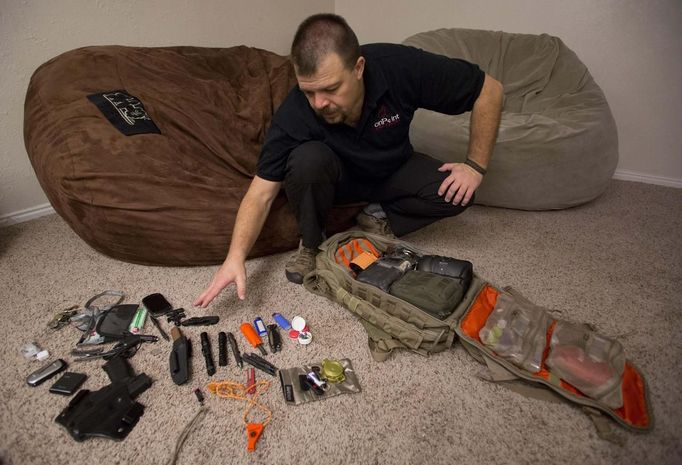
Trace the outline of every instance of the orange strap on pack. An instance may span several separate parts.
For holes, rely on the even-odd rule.
[[[335,259],[336,263],[341,264],[349,268],[352,261],[357,257],[367,252],[377,258],[381,256],[381,254],[368,239],[354,239],[340,246],[335,253]]]

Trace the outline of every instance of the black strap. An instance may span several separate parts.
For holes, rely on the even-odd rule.
[[[483,176],[487,173],[487,170],[474,161],[468,158],[466,159],[465,159],[464,163],[472,168]]]

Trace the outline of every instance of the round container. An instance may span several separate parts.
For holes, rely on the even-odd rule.
[[[295,330],[299,332],[301,332],[305,331],[306,327],[306,323],[304,319],[300,316],[296,316],[292,319],[291,323],[291,327]]]
[[[322,362],[322,374],[325,379],[329,382],[334,383],[342,383],[345,379],[344,369],[342,365],[339,361],[335,360],[324,359]]]

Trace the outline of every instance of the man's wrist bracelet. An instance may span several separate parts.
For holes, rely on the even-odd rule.
[[[472,168],[484,177],[487,172],[486,169],[482,167],[474,161],[468,158],[466,159],[465,159],[464,163]]]

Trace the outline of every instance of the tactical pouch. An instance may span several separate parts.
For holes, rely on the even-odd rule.
[[[454,278],[460,281],[464,289],[468,288],[471,282],[473,275],[473,266],[471,262],[450,257],[446,257],[434,255],[428,255],[420,258],[417,266],[417,270],[437,274]]]
[[[601,437],[615,442],[619,439],[605,418],[610,417],[627,429],[646,432],[654,426],[644,377],[633,364],[625,359],[619,343],[594,331],[589,327],[554,318],[554,312],[531,302],[511,288],[499,289],[486,283],[473,272],[470,285],[449,316],[441,319],[408,301],[417,293],[414,289],[402,295],[405,299],[392,295],[373,285],[356,280],[348,270],[335,262],[334,255],[339,246],[355,239],[368,239],[381,254],[404,248],[423,258],[429,256],[403,242],[357,231],[348,231],[332,236],[319,247],[321,251],[316,258],[316,269],[304,278],[304,288],[342,305],[359,318],[369,335],[368,342],[373,359],[383,362],[395,348],[406,348],[424,355],[442,351],[452,346],[457,338],[475,359],[486,365],[487,369],[481,376],[525,395],[551,400],[565,399],[581,406],[594,422]],[[402,279],[415,272],[409,270]]]
[[[460,280],[424,271],[411,270],[392,284],[390,288],[390,294],[410,303],[439,319],[445,319],[454,311],[456,304],[460,302],[464,293],[464,288]]]

